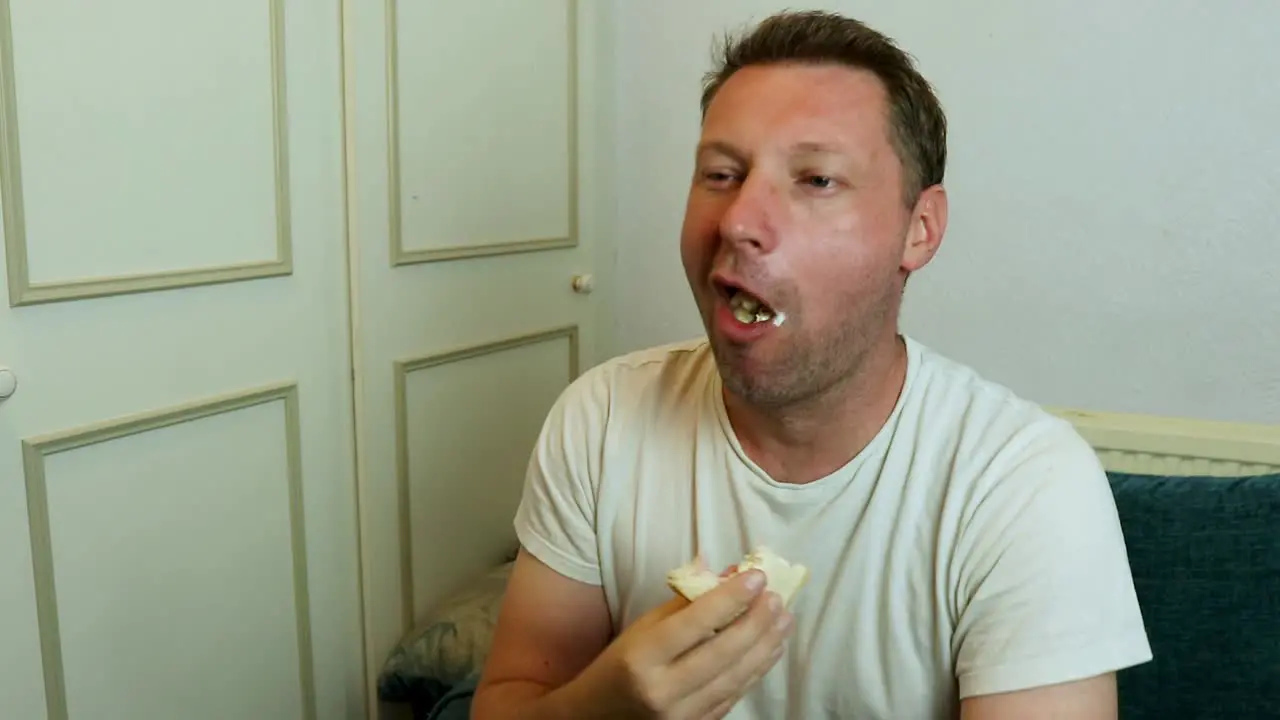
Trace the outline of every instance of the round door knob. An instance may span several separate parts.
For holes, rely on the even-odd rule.
[[[10,397],[15,393],[17,385],[17,379],[15,374],[9,369],[4,367],[0,367],[0,401]]]
[[[594,280],[591,274],[575,275],[572,281],[572,287],[575,292],[581,294],[588,294],[594,289]]]

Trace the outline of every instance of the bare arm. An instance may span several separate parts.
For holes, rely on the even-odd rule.
[[[561,714],[558,707],[568,690],[560,691],[605,649],[611,638],[611,621],[603,589],[565,577],[522,549],[517,557],[505,594],[491,649],[473,701],[472,717],[478,720],[504,720],[508,718],[554,718]]]
[[[1108,673],[1088,679],[1013,692],[971,697],[961,701],[961,720],[1115,720],[1118,716],[1117,686],[1114,673]]]

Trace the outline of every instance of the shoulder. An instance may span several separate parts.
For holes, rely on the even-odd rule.
[[[696,338],[664,344],[628,352],[609,359],[589,369],[583,376],[613,383],[626,383],[644,385],[668,379],[673,375],[704,370],[707,362],[714,363],[709,344],[705,338]]]
[[[528,463],[523,494],[515,522],[522,545],[542,561],[562,574],[594,585],[601,582],[597,524],[601,487],[612,449],[611,438],[635,439],[637,427],[660,418],[651,411],[655,398],[668,398],[705,372],[706,358],[705,343],[691,341],[643,349],[617,356],[590,368],[571,381],[560,393],[547,412]]]
[[[920,361],[917,393],[912,409],[913,437],[920,438],[918,452],[930,456],[928,467],[945,471],[944,494],[954,522],[954,550],[960,555],[1002,551],[1017,542],[1049,551],[1048,545],[1064,542],[1063,534],[1085,526],[1118,530],[1118,520],[1108,478],[1099,455],[1071,423],[1003,385],[986,378],[973,369],[917,344]],[[1097,547],[1099,553],[1111,548]]]
[[[1124,538],[1107,475],[1098,454],[1070,422],[970,368],[917,344],[918,371],[908,418],[915,452],[932,457],[924,466],[934,476],[926,479],[941,494],[940,515],[944,519],[939,570],[951,596],[957,679],[962,697],[1027,689],[1109,672],[1151,659],[1128,562]]]
[[[552,413],[584,419],[592,418],[600,422],[655,404],[700,391],[715,369],[714,360],[706,339],[699,338],[650,347],[625,353],[606,360],[586,370],[563,390]]]
[[[548,506],[557,494],[570,491],[579,507],[584,508],[594,502],[609,455],[621,443],[632,443],[650,427],[671,421],[675,413],[687,413],[694,404],[679,401],[681,395],[687,396],[706,376],[708,363],[714,373],[714,365],[705,341],[687,341],[648,348],[623,354],[588,368],[563,389],[546,414],[536,440],[529,468],[529,482],[542,503]]]
[[[953,469],[954,479],[987,486],[998,478],[1019,474],[1019,469],[1038,462],[1047,466],[1067,466],[1095,477],[1101,477],[1101,465],[1094,450],[1069,422],[1006,386],[987,377],[968,365],[945,356],[917,341],[911,341],[913,359],[917,364],[905,421],[918,425],[915,435],[933,447]]]

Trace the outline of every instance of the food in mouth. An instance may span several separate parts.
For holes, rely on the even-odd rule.
[[[753,324],[771,322],[775,326],[781,326],[786,318],[785,313],[774,310],[750,294],[738,289],[729,288],[729,304],[735,319],[744,324]]]

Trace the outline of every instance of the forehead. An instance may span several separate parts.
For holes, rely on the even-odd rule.
[[[776,64],[746,67],[734,73],[722,86],[709,106],[703,124],[703,140],[724,140],[737,145],[763,149],[771,144],[786,145],[809,143],[838,146],[865,155],[876,155],[888,149],[888,98],[883,84],[873,73],[836,64]]]

